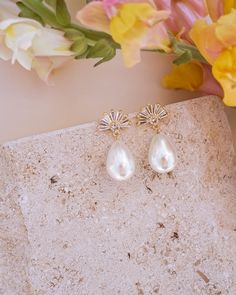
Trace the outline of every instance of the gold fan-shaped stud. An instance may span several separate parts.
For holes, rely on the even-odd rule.
[[[158,130],[160,121],[168,116],[168,112],[166,111],[164,107],[163,107],[159,104],[149,104],[143,108],[137,115],[137,120],[138,120],[137,124],[140,125],[150,125],[154,130]]]
[[[110,113],[105,113],[104,116],[100,121],[98,125],[98,130],[103,131],[111,131],[113,135],[113,136],[117,138],[119,136],[122,129],[130,127],[131,123],[130,118],[129,120],[128,115],[124,114],[123,111],[119,110],[118,111],[114,110],[111,110]]]

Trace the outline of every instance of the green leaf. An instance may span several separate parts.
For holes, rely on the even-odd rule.
[[[193,59],[192,56],[191,52],[189,51],[185,51],[183,54],[178,56],[173,62],[173,63],[177,65],[184,64],[189,62]]]
[[[73,43],[71,47],[71,51],[75,52],[76,53],[76,57],[78,57],[82,55],[87,51],[88,47],[88,45],[85,38],[84,37],[80,37],[82,38],[79,38]]]
[[[115,42],[109,34],[104,32],[96,31],[89,29],[86,28],[77,24],[71,24],[71,26],[70,27],[78,30],[85,34],[86,37],[90,39],[95,41],[99,41],[101,39],[105,39],[109,40],[109,42],[113,43],[116,48],[120,48],[120,45]]]
[[[94,45],[96,46],[91,47],[87,55],[87,58],[103,58],[97,62],[94,66],[97,66],[104,62],[111,60],[115,55],[116,54],[116,50],[107,40],[103,39],[101,39]]]
[[[202,55],[200,53],[197,48],[191,45],[186,44],[181,42],[176,42],[176,43],[174,47],[174,51],[177,55],[181,55],[186,52],[189,52],[191,54],[192,58],[193,59],[198,60],[198,61],[206,63],[206,61]]]
[[[91,30],[77,24],[71,23],[68,22],[69,18],[69,12],[67,16],[67,9],[62,2],[58,3],[58,7],[64,7],[63,13],[58,11],[57,16],[54,7],[54,2],[59,0],[21,0],[20,2],[22,3],[29,9],[40,17],[43,21],[43,22],[51,27],[59,30],[64,31],[69,28],[77,30],[84,34],[87,39],[87,43],[92,47],[98,41],[102,39],[106,39],[116,49],[120,48],[120,45],[115,42],[109,34],[102,32]],[[61,18],[60,13],[62,14],[63,21],[59,19]],[[68,19],[65,21],[64,16]]]
[[[61,25],[66,26],[70,25],[71,21],[71,18],[68,10],[64,0],[57,0],[56,3],[56,16],[57,20]]]
[[[30,9],[23,4],[24,3],[18,2],[16,3],[19,8],[21,12],[19,14],[20,18],[21,17],[27,18],[35,20],[39,22],[43,25],[45,25],[45,24],[41,17],[35,13]]]
[[[58,0],[44,0],[44,4],[45,3],[52,8],[53,8],[54,11],[56,8],[56,1]]]
[[[63,28],[64,27],[60,24],[59,24],[55,15],[50,9],[45,6],[44,5],[41,1],[35,0],[22,0],[21,2],[27,7],[42,18],[44,22],[54,28],[59,29]]]
[[[76,41],[76,40],[81,38],[81,37],[85,38],[84,34],[81,32],[77,30],[72,28],[67,28],[69,29],[64,29],[65,35],[66,38],[72,41]]]
[[[76,60],[86,58],[88,53],[90,49],[90,46],[88,46],[86,51],[83,52],[85,53],[75,56],[75,59],[78,59]]]
[[[200,62],[202,63],[206,63],[207,65],[207,62],[196,47],[187,43],[186,42],[177,40],[171,33],[169,35],[171,42],[173,52],[176,56],[176,58],[174,61],[174,63],[179,65],[182,64],[190,62],[191,60],[195,60]]]

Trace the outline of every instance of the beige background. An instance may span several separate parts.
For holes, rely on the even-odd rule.
[[[30,135],[67,127],[98,119],[104,111],[108,111],[111,108],[118,108],[130,112],[136,111],[142,106],[149,102],[159,102],[166,104],[193,97],[199,96],[199,94],[180,91],[170,91],[161,88],[160,83],[161,77],[171,68],[171,58],[153,53],[143,53],[143,58],[142,63],[131,69],[124,68],[120,54],[112,61],[93,69],[94,60],[90,60],[72,61],[57,72],[54,78],[54,86],[45,85],[34,73],[27,72],[19,66],[13,66],[6,62],[0,61],[0,87],[1,91],[0,100],[0,142],[4,142],[10,140]],[[236,132],[236,109],[227,109],[234,135]],[[76,11],[78,7],[78,1],[68,1],[71,11]]]

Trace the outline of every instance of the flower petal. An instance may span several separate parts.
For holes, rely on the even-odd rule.
[[[190,1],[188,0],[183,1],[190,6],[199,16],[203,17],[207,15],[207,6],[205,2],[206,1],[198,0],[192,0]]]
[[[236,7],[236,1],[234,0],[223,0],[224,8],[224,13],[227,14],[231,12],[233,8],[234,10]]]
[[[212,74],[210,65],[203,65],[199,63],[191,62],[187,64],[178,65],[178,66],[175,65],[170,74],[167,75],[163,78],[162,83],[164,87],[178,89],[183,89],[193,91],[198,90],[203,92],[209,94],[217,95],[221,97],[223,96],[223,92],[221,87],[217,81],[214,78]]]
[[[5,20],[0,22],[0,30],[5,30],[10,26],[15,24],[19,24],[19,23],[31,25],[32,27],[42,29],[43,27],[40,23],[34,20],[26,18],[22,18],[18,17],[17,18],[13,18],[7,19]]]
[[[11,59],[12,55],[12,51],[8,48],[7,47],[4,42],[4,36],[0,31],[0,58],[6,61]]]
[[[220,53],[221,53],[224,48],[224,47],[221,42],[217,39],[215,32],[217,24],[208,25],[204,20],[198,20],[194,25],[192,29],[189,34],[191,38],[201,53],[210,64],[212,64]]]
[[[212,66],[205,64],[201,64],[203,71],[203,83],[200,87],[199,90],[202,91],[207,94],[216,95],[220,97],[223,97],[223,90],[219,83],[214,79],[212,72]]]
[[[229,106],[236,106],[236,74],[235,70],[236,66],[236,46],[231,49],[228,49],[223,52],[217,59],[213,65],[212,71],[215,78],[220,84],[222,87],[224,91],[224,103]]]
[[[182,89],[193,91],[197,90],[203,83],[203,71],[201,65],[197,63],[186,63],[188,64],[174,65],[172,71],[167,75],[163,78],[162,82],[163,86],[167,88]]]
[[[110,31],[113,38],[116,42],[120,44],[124,58],[125,63],[128,67],[132,66],[140,61],[140,49],[159,49],[168,50],[169,40],[167,32],[162,22],[164,20],[169,17],[169,11],[158,10],[154,7],[148,3],[124,3],[119,9],[116,15],[111,19],[110,24]]]
[[[121,47],[125,65],[128,67],[132,67],[133,66],[141,61],[141,57],[140,48],[139,44],[135,42],[130,42],[132,43],[123,43]]]
[[[82,24],[87,27],[95,30],[102,31],[109,33],[109,19],[104,9],[103,4],[101,1],[93,1],[88,4],[78,12],[76,17],[80,22]]]
[[[3,20],[10,18],[16,17],[20,11],[16,4],[14,2],[7,0],[1,0],[0,5],[0,21]]]
[[[226,48],[230,47],[236,44],[236,12],[235,10],[230,13],[226,15],[221,17],[217,22],[216,30],[215,33],[217,38],[223,45]]]
[[[8,48],[15,50],[16,48],[20,48],[26,50],[32,45],[32,42],[34,38],[40,31],[31,26],[24,24],[19,23],[18,25],[13,25],[7,28],[5,42]]]
[[[177,0],[179,1],[171,0],[155,0],[156,5],[159,9],[163,9],[170,10],[171,14],[169,18],[165,22],[168,29],[170,31],[174,34],[179,34],[181,31],[187,41],[191,41],[189,39],[188,33],[192,26],[195,21],[206,16],[207,14],[207,8],[204,1],[200,0]]]
[[[68,57],[38,57],[33,59],[32,67],[36,72],[38,75],[40,79],[49,84],[51,84],[50,82],[50,78],[54,71],[70,60],[70,58]]]
[[[36,21],[19,17],[0,22],[0,58],[6,60],[11,59],[12,64],[13,63],[17,62],[27,70],[32,70],[32,65],[39,72],[39,76],[43,77],[47,76],[55,66],[54,60],[49,58],[58,56],[62,57],[69,56],[73,56],[74,54],[70,49],[72,43],[64,37],[63,32],[45,27]],[[41,67],[39,64],[41,59],[34,60],[39,56],[47,56],[42,62]],[[49,66],[49,59],[54,64]]]
[[[179,28],[183,28],[186,33],[185,34],[186,40],[188,37],[188,33],[189,31],[192,27],[196,20],[200,19],[201,17],[197,12],[188,5],[182,2],[176,2],[175,7],[176,21],[178,24]]]
[[[208,11],[209,14],[212,20],[215,21],[221,16],[224,14],[224,5],[222,1],[223,0],[205,0],[207,5]]]
[[[14,64],[16,60],[22,67],[23,67],[27,70],[31,70],[32,66],[33,57],[31,53],[30,52],[19,49],[15,51],[12,58],[12,63]]]
[[[158,49],[162,50],[167,53],[170,52],[171,52],[169,35],[168,34],[166,27],[164,23],[158,23],[158,24],[149,29],[142,40],[141,44],[141,48],[144,49],[150,49],[148,50],[154,49]]]
[[[32,49],[35,56],[70,56],[74,54],[73,52],[69,50],[72,44],[72,42],[71,42],[65,38],[62,32],[56,30],[44,28],[39,36],[33,40]]]

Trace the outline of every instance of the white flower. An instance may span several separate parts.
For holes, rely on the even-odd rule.
[[[10,18],[17,17],[18,13],[19,13],[19,9],[15,3],[9,0],[0,0],[0,21],[6,19]]]
[[[37,21],[25,18],[16,17],[4,20],[0,22],[0,59],[9,60],[14,64],[16,61],[27,70],[31,70],[33,68],[38,72],[40,77],[46,80],[49,74],[48,70],[53,70],[53,57],[69,57],[75,54],[70,50],[71,42],[64,37],[63,32],[45,27],[44,27]],[[46,76],[42,75],[44,72]],[[42,64],[39,62],[42,61]]]

